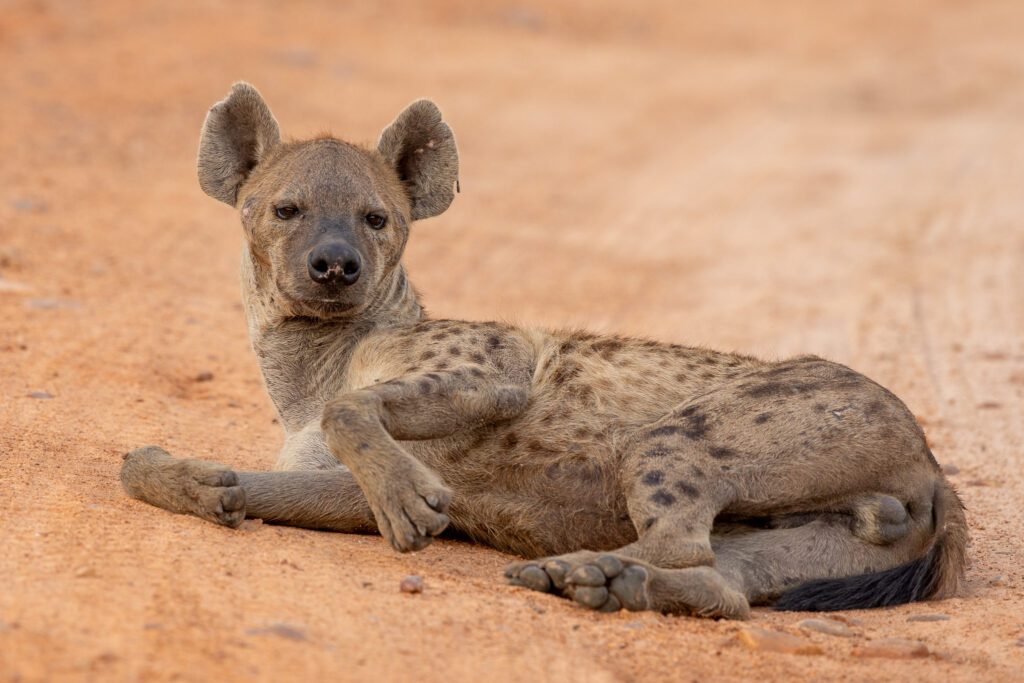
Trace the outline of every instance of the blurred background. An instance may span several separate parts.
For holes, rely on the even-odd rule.
[[[1019,0],[818,2],[561,0],[392,2],[0,2],[0,479],[11,494],[0,506],[1,570],[14,588],[0,593],[0,662],[29,673],[35,654],[72,672],[227,671],[243,657],[245,619],[230,608],[258,584],[267,596],[289,596],[287,578],[253,568],[207,590],[204,563],[226,543],[221,531],[134,507],[115,482],[121,452],[146,442],[248,468],[267,468],[282,438],[246,340],[236,278],[242,237],[235,212],[201,194],[194,159],[204,113],[240,79],[257,85],[289,137],[325,132],[368,145],[408,102],[426,96],[440,104],[460,146],[462,191],[445,215],[415,225],[406,258],[413,279],[434,316],[579,326],[777,357],[811,352],[852,365],[902,395],[926,427],[938,459],[957,472],[977,532],[971,599],[958,604],[959,626],[933,635],[962,667],[932,662],[934,676],[997,677],[1006,674],[1022,627],[1006,596],[1019,589],[1024,385],[1024,8]],[[691,652],[688,671],[719,671],[711,654],[727,628],[642,622],[672,648],[609,655],[604,645],[580,641],[569,660],[525,643],[540,627],[514,610],[520,595],[480,607],[479,592],[493,590],[501,557],[448,548],[455,561],[482,565],[439,565],[478,583],[466,589],[469,609],[518,629],[513,638],[476,621],[460,642],[409,639],[408,653],[378,652],[358,632],[385,638],[421,618],[416,614],[365,622],[346,577],[328,575],[335,592],[318,604],[268,602],[316,635],[319,623],[383,672],[414,665],[425,652],[451,653],[483,652],[524,672],[588,660],[609,671],[674,672],[675,658]],[[253,533],[236,550],[324,568],[316,542],[387,572],[402,572],[408,560],[380,559],[384,547],[297,533],[266,538]],[[342,654],[307,655],[277,648],[259,665],[317,673]],[[743,660],[746,675],[783,675],[771,661]],[[826,673],[866,672],[833,659],[817,665]],[[956,639],[971,626],[991,636],[962,647]],[[632,634],[607,628],[600,643],[631,643]],[[167,625],[162,634],[140,630],[146,620]],[[455,624],[468,617],[435,604]],[[547,615],[564,629],[575,616]],[[459,596],[461,580],[451,579],[444,589]]]

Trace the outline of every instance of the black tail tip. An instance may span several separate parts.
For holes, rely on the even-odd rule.
[[[894,606],[926,599],[935,594],[939,584],[939,564],[941,556],[941,549],[937,543],[926,555],[913,561],[888,570],[843,578],[814,580],[798,586],[783,594],[773,606],[776,611],[834,611],[854,609],[865,609]]]

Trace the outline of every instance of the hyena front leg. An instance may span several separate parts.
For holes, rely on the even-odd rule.
[[[246,518],[258,518],[270,523],[354,533],[369,533],[377,530],[372,514],[351,473],[341,466],[325,469],[260,472],[240,472],[215,462],[176,458],[162,448],[150,446],[132,451],[125,456],[121,472],[121,481],[127,493],[134,498],[178,514],[191,514],[234,529]]]
[[[344,394],[329,402],[323,413],[322,427],[328,446],[337,458],[350,469],[365,494],[381,533],[395,549],[403,552],[423,548],[448,525],[449,519],[445,513],[452,495],[437,473],[402,449],[396,440],[421,440],[441,438],[466,430],[515,417],[525,409],[530,395],[527,387],[505,384],[474,366],[448,371],[409,376]]]
[[[218,463],[199,460],[174,458],[170,453],[156,446],[148,446],[125,454],[120,476],[123,487],[130,496],[178,514],[192,514],[212,522],[234,528],[241,524],[246,515],[246,491],[240,486],[237,474],[228,467]]]

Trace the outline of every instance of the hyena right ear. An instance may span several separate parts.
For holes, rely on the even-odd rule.
[[[234,85],[228,97],[214,105],[209,111],[202,130],[198,158],[198,182],[205,193],[232,206],[236,206],[238,190],[253,169],[280,140],[279,127],[270,110],[256,89],[247,83],[239,82]]]

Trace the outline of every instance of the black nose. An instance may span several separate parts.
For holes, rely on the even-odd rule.
[[[339,282],[345,285],[352,285],[358,280],[361,268],[361,259],[359,252],[345,242],[329,242],[317,246],[311,251],[308,257],[308,271],[310,278],[316,282],[323,284]]]

